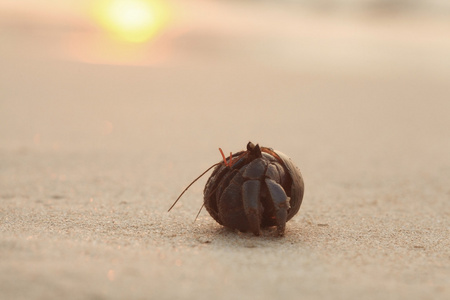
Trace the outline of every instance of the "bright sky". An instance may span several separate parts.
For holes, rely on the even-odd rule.
[[[85,19],[97,25],[108,33],[110,37],[123,41],[138,43],[147,41],[161,32],[170,20],[171,12],[166,0],[69,0],[60,0],[56,1],[50,0],[2,0],[0,3],[0,13],[15,13],[15,15],[22,13],[27,20],[42,17],[44,22],[48,22],[52,20],[58,20],[63,21],[71,18]]]
[[[125,41],[138,43],[147,41],[160,32],[168,22],[170,17],[170,13],[169,8],[164,1],[156,0],[97,0],[91,2],[93,3],[90,8],[91,14],[95,21],[108,31],[112,37]]]

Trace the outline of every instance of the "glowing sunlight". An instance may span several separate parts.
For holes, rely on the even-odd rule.
[[[99,0],[93,2],[92,12],[93,16],[98,23],[110,33],[112,37],[124,41],[138,43],[145,42],[149,40],[162,30],[167,23],[169,18],[169,8],[165,5],[163,1],[155,0]]]

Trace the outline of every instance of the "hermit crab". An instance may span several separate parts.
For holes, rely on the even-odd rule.
[[[213,165],[191,183],[184,190],[169,209],[170,211],[189,187],[209,170],[215,167],[204,188],[204,206],[212,217],[221,225],[244,232],[250,231],[255,235],[260,235],[262,227],[277,226],[277,234],[283,237],[285,230],[285,225],[299,210],[302,202],[304,191],[304,183],[300,171],[286,155],[281,152],[249,142],[246,150],[231,154],[227,159],[219,147],[223,161]]]

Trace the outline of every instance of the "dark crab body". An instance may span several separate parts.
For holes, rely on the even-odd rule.
[[[286,155],[273,149],[255,145],[250,142],[247,146],[247,150],[232,154],[226,161],[217,165],[207,182],[204,191],[204,205],[212,217],[221,225],[241,231],[251,231],[256,235],[260,235],[260,227],[277,226],[278,235],[284,235],[286,222],[292,218],[300,209],[304,192],[304,183],[300,171]]]

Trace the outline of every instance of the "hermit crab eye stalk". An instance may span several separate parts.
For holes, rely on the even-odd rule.
[[[247,151],[249,152],[249,156],[253,159],[260,158],[262,157],[261,149],[259,145],[258,144],[254,145],[253,143],[249,142],[247,145]]]
[[[204,202],[202,207],[205,206],[210,215],[221,225],[244,232],[251,231],[256,235],[260,235],[260,229],[265,227],[276,226],[278,235],[282,236],[285,232],[285,225],[299,210],[302,202],[304,191],[304,183],[300,171],[293,163],[291,159],[281,152],[270,148],[262,147],[249,142],[246,151],[231,153],[228,162],[221,148],[219,150],[223,160],[210,167],[186,187],[170,208],[169,212],[189,187],[207,172],[215,167],[214,171],[206,183],[204,191]]]

